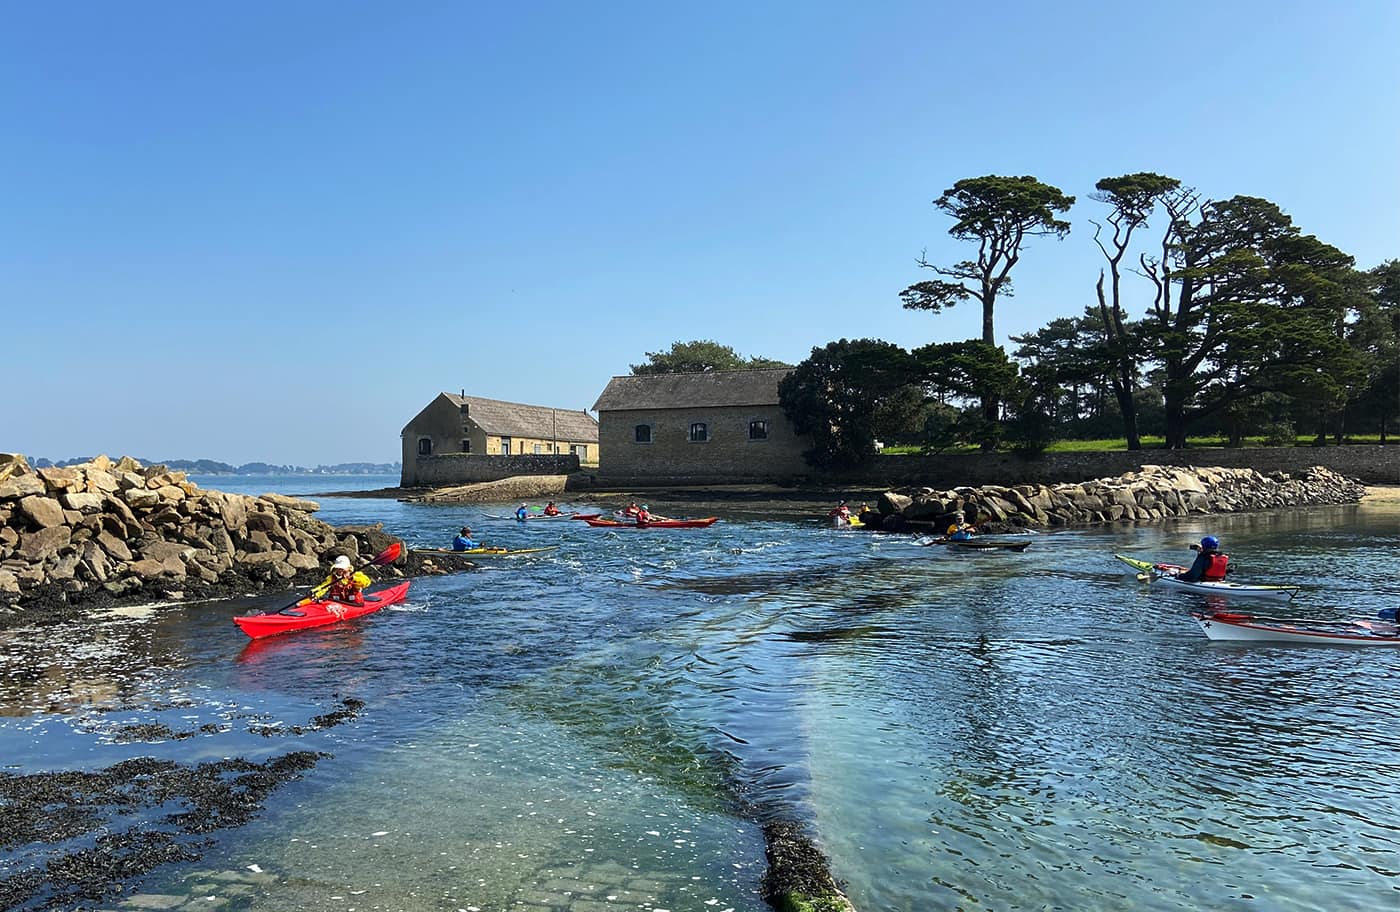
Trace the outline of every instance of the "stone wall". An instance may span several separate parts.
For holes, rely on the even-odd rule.
[[[796,435],[777,404],[739,407],[605,411],[600,414],[600,483],[676,485],[737,482],[782,481],[810,473],[801,455],[809,443]],[[767,421],[768,438],[757,440],[749,439],[750,421]],[[706,424],[709,438],[702,442],[690,441],[690,426],[698,421]],[[638,442],[636,429],[640,424],[650,428],[650,442]]]
[[[994,485],[937,490],[930,487],[889,491],[880,496],[877,509],[860,516],[868,527],[887,530],[919,529],[941,533],[951,523],[965,520],[987,531],[1029,526],[1051,527],[1129,521],[1152,521],[1180,515],[1243,512],[1310,505],[1356,503],[1365,492],[1362,484],[1319,465],[1298,473],[1270,472],[1224,467],[1181,467],[1148,465],[1122,476],[1054,485],[1021,484],[1009,487]]]
[[[1225,449],[1151,450],[1048,454],[1032,461],[1006,453],[920,456],[877,456],[867,468],[840,477],[844,481],[888,486],[919,485],[942,487],[973,485],[1055,484],[1121,475],[1141,469],[1144,465],[1199,466],[1247,468],[1265,472],[1301,472],[1318,465],[1371,484],[1400,485],[1400,445],[1350,445],[1346,446]]]
[[[426,457],[412,457],[412,464],[405,463],[404,478],[414,478],[413,487],[429,487],[450,486],[495,481],[516,476],[555,475],[566,475],[580,471],[579,456],[572,454],[497,456],[453,453]]]
[[[70,602],[96,596],[123,597],[143,592],[168,596],[176,592],[215,594],[218,586],[235,586],[242,592],[263,587],[280,589],[322,579],[334,555],[373,556],[391,540],[375,527],[335,528],[310,516],[319,506],[313,502],[272,494],[255,497],[201,489],[180,472],[170,472],[163,466],[143,466],[128,457],[115,463],[104,456],[74,467],[32,469],[21,456],[0,453],[0,605],[40,600]]]

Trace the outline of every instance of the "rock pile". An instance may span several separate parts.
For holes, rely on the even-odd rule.
[[[1149,521],[1190,514],[1246,512],[1285,507],[1358,502],[1366,490],[1362,484],[1319,465],[1296,475],[1283,472],[1261,473],[1252,469],[1145,465],[1138,472],[1076,484],[961,487],[944,491],[922,488],[886,492],[880,496],[877,509],[861,517],[867,526],[880,529],[929,528],[940,532],[951,522],[965,520],[993,531],[1005,527],[1082,525],[1123,521]]]
[[[96,597],[118,598],[144,593],[208,597],[260,589],[279,589],[319,581],[336,554],[372,556],[393,540],[376,527],[333,527],[310,516],[320,507],[313,502],[271,493],[257,497],[201,489],[180,472],[170,472],[163,466],[144,466],[126,456],[115,462],[104,456],[74,467],[32,469],[21,455],[0,454],[0,605],[37,601],[74,602]]]

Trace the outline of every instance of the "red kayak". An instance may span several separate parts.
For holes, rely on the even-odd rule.
[[[708,518],[688,520],[660,520],[627,522],[603,519],[584,519],[587,524],[594,527],[617,528],[704,528],[712,525],[718,521],[717,516]]]
[[[255,639],[293,631],[328,625],[370,614],[384,607],[403,601],[410,587],[410,580],[364,596],[364,604],[356,605],[327,600],[305,601],[281,613],[271,613],[234,617],[234,622],[250,637]]]

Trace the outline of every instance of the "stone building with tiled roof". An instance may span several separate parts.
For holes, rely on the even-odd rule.
[[[409,487],[482,481],[514,474],[558,474],[576,470],[580,462],[597,461],[599,442],[598,423],[585,411],[524,404],[442,392],[405,426],[401,434],[403,458],[402,486]],[[494,459],[487,465],[483,457],[512,457],[506,462]]]
[[[593,407],[599,416],[600,472],[602,480],[664,483],[736,483],[782,480],[805,475],[809,470],[801,455],[811,442],[797,435],[779,405],[778,385],[792,368],[619,376],[612,378]]]

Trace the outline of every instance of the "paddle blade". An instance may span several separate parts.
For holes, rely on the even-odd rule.
[[[402,544],[396,541],[368,563],[368,566],[377,566],[392,563],[400,557],[402,550]]]

